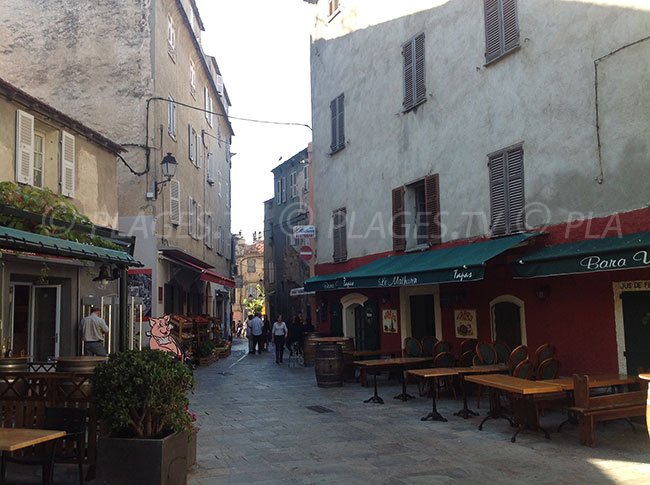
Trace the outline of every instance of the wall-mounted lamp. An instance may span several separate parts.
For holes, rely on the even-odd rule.
[[[543,300],[547,299],[550,294],[550,287],[545,285],[538,287],[535,291],[536,296],[539,300]]]
[[[162,159],[161,164],[161,172],[163,176],[164,180],[160,182],[154,180],[154,194],[148,193],[148,198],[154,198],[162,192],[162,187],[166,184],[175,176],[178,164],[176,160],[172,154],[169,151],[166,156]]]
[[[105,287],[111,281],[119,278],[119,268],[117,267],[112,268],[112,271],[108,264],[102,264],[100,267],[98,276],[91,281],[98,282]]]

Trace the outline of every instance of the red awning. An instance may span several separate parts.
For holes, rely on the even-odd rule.
[[[174,258],[180,262],[196,270],[201,273],[200,279],[204,281],[208,281],[213,283],[220,284],[228,288],[235,288],[235,281],[220,275],[217,273],[186,260],[178,258]]]

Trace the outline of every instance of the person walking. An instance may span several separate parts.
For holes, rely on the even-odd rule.
[[[289,326],[288,331],[287,347],[291,350],[295,342],[296,345],[296,349],[299,354],[302,355],[303,337],[302,322],[301,324],[300,318],[296,315],[293,320],[293,322]]]
[[[109,332],[109,328],[102,317],[100,317],[100,308],[92,306],[90,309],[89,315],[83,318],[80,325],[82,340],[84,344],[84,356],[107,356],[107,352],[104,346],[104,338]]]
[[[263,324],[262,343],[263,351],[268,352],[269,345],[272,338],[271,329],[271,325],[269,320],[265,314],[263,317]]]
[[[248,327],[252,338],[252,343],[251,354],[255,354],[257,348],[257,353],[261,355],[262,349],[262,343],[263,323],[257,312],[255,315],[249,315]]]
[[[285,340],[288,334],[288,330],[286,324],[282,319],[282,315],[279,314],[276,322],[274,322],[272,329],[272,333],[274,341],[275,346],[276,360],[275,359],[276,364],[283,363],[283,356],[284,350]]]

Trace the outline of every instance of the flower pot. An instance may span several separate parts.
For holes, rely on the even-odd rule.
[[[189,439],[187,445],[187,464],[188,470],[197,463],[197,441],[198,429],[192,429],[189,433]]]
[[[97,446],[97,466],[96,483],[121,485],[127,483],[140,483],[150,485],[181,485],[187,483],[187,473],[188,433],[179,431],[160,439],[148,439],[100,437]]]
[[[647,388],[646,414],[646,421],[647,429],[650,436],[650,385],[648,385]],[[639,377],[644,380],[649,381],[650,381],[650,374],[640,374]]]

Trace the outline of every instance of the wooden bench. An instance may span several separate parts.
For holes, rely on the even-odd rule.
[[[569,408],[569,412],[575,413],[579,418],[580,440],[583,445],[593,446],[595,438],[595,422],[642,416],[646,414],[646,390],[633,391],[597,396],[590,396],[589,389],[589,377],[585,375],[573,375],[574,389],[574,406]]]

